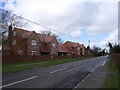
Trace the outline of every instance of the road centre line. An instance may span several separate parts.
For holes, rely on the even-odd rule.
[[[53,73],[61,71],[66,69],[68,68],[63,68],[61,69],[50,72],[51,73]]]
[[[22,80],[18,81],[5,85],[1,86],[0,88],[1,88],[13,85],[19,83],[27,81],[33,79],[33,78],[37,78],[39,76],[35,76]]]

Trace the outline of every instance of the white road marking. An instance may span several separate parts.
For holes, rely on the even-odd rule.
[[[68,68],[63,68],[61,69],[50,72],[51,73],[53,73],[61,71],[66,69]]]
[[[33,78],[37,78],[39,76],[35,76],[22,80],[18,81],[5,85],[1,86],[0,88],[1,88],[13,85],[19,83],[27,81],[33,79]]]
[[[82,81],[75,86],[72,90],[73,90],[79,86],[85,79],[91,75],[91,73],[89,73]]]
[[[106,62],[105,60],[102,64],[102,67]]]
[[[74,66],[78,66],[78,64],[74,64],[76,65],[72,65]]]
[[[92,72],[90,73],[79,83],[71,90],[73,90],[79,86],[84,80],[85,82],[85,78],[86,79],[92,74],[93,71],[94,73],[94,71],[97,67],[103,63],[105,63],[103,62],[105,61],[101,62],[97,65],[96,66],[92,71]]]

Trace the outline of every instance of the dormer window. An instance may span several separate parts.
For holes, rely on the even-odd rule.
[[[15,30],[13,33],[13,36],[17,36],[15,35],[17,34]]]
[[[36,40],[31,40],[31,45],[36,45],[37,44]]]
[[[16,40],[13,40],[13,45],[17,44],[16,43]]]

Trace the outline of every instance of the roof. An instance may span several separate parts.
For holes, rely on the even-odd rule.
[[[41,42],[49,43],[50,42],[54,39],[56,38],[53,36],[46,36],[42,34],[37,33],[37,35]]]
[[[20,32],[18,34],[23,38],[27,38],[34,32],[36,31],[29,31],[17,28],[14,28],[14,30]],[[53,36],[46,36],[42,34],[36,33],[41,42],[49,43],[50,42],[54,39],[56,38]]]
[[[49,51],[48,48],[43,45],[40,47],[40,51],[43,52],[48,52]]]
[[[70,50],[66,48],[63,44],[59,44],[58,47],[58,51],[61,52],[70,52]]]
[[[69,41],[64,42],[68,45],[66,46],[73,47],[78,47],[79,45],[79,43],[77,43]]]
[[[29,31],[17,28],[15,28],[13,29],[19,32],[18,34],[23,38],[26,38],[30,36],[31,35],[33,31]]]
[[[84,48],[84,45],[82,44],[80,44],[80,48]]]

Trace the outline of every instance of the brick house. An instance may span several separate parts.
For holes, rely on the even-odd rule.
[[[82,44],[80,44],[80,53],[81,55],[85,55],[85,46]]]
[[[38,33],[37,34],[38,38],[39,37],[41,43],[40,48],[40,53],[43,55],[58,55],[58,43],[55,36],[48,36],[42,35]]]
[[[85,55],[91,55],[91,51],[89,46],[88,45],[86,49],[85,47]]]
[[[66,41],[64,44],[65,47],[70,50],[71,54],[78,55],[80,55],[80,44],[78,43],[73,42],[69,41]]]
[[[13,28],[10,24],[9,28],[9,32],[8,37],[3,44],[3,51],[4,53],[2,54],[13,55],[19,54],[22,55],[38,55],[43,54],[40,52],[45,51],[49,52],[47,53],[52,55],[53,54],[57,55],[58,51],[57,50],[57,41],[55,37],[51,36],[47,36],[39,34],[34,31],[29,31],[17,28]]]
[[[71,51],[67,48],[63,45],[65,44],[59,44],[58,47],[58,55],[63,55],[61,56],[71,54]]]

